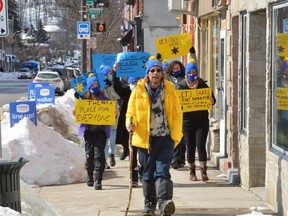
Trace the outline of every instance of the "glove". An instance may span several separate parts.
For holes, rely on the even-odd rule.
[[[195,46],[192,46],[189,51],[190,51],[191,54],[195,54],[196,52],[195,48],[193,47]]]
[[[162,58],[162,55],[159,53],[158,52],[156,56],[157,60],[158,60]]]

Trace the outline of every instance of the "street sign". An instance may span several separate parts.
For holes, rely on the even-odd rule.
[[[90,39],[90,32],[91,34],[90,28],[91,30],[90,26],[90,22],[79,22],[81,21],[77,22],[77,39]]]
[[[9,32],[8,21],[8,5],[7,0],[0,0],[0,37],[4,37],[8,36]]]
[[[101,8],[90,8],[87,12],[88,15],[97,14],[104,14],[104,10]]]
[[[94,5],[94,0],[86,0],[86,5]]]
[[[93,49],[94,47],[95,49],[97,45],[96,41],[96,37],[92,37],[88,40],[87,41],[87,47]]]

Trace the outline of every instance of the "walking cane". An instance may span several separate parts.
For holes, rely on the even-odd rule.
[[[133,132],[131,131],[129,131],[129,155],[130,159],[129,164],[130,177],[129,192],[128,203],[126,208],[125,215],[126,216],[128,215],[128,213],[130,206],[132,194],[132,186],[133,180],[132,182],[133,168],[133,155],[132,138]],[[130,120],[130,125],[134,124],[133,123],[133,118],[131,115]]]

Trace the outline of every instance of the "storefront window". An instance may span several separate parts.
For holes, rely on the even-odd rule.
[[[272,72],[272,101],[271,105],[272,109],[272,145],[278,149],[284,152],[288,153],[288,2],[280,4],[276,4],[272,6]]]

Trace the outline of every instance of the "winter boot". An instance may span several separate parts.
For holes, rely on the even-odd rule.
[[[156,197],[155,182],[151,182],[143,181],[142,184],[144,199],[145,197],[144,204],[145,205],[144,207],[143,214],[141,215],[146,216],[153,216],[155,215],[156,207],[157,204]]]
[[[102,183],[101,185],[102,180],[103,172],[99,171],[96,171],[95,176],[95,190],[102,190]]]
[[[110,154],[109,157],[109,163],[111,167],[114,167],[116,164],[115,158],[114,154]]]
[[[207,162],[205,161],[200,161],[200,169],[202,181],[206,182],[206,181],[210,180],[209,179],[207,175],[207,165],[206,167]]]
[[[195,163],[189,163],[190,176],[190,180],[193,181],[197,181],[198,180],[196,174],[196,167]]]
[[[123,152],[120,157],[120,160],[125,160],[128,155],[129,157],[129,150],[128,146],[124,145],[126,146],[123,146]]]
[[[158,178],[156,182],[156,191],[158,204],[161,216],[171,216],[175,211],[175,206],[173,200],[172,202],[173,192],[173,182],[169,179]]]
[[[87,171],[87,178],[86,182],[88,187],[92,187],[94,184],[93,175],[93,171],[91,172],[92,171]]]

